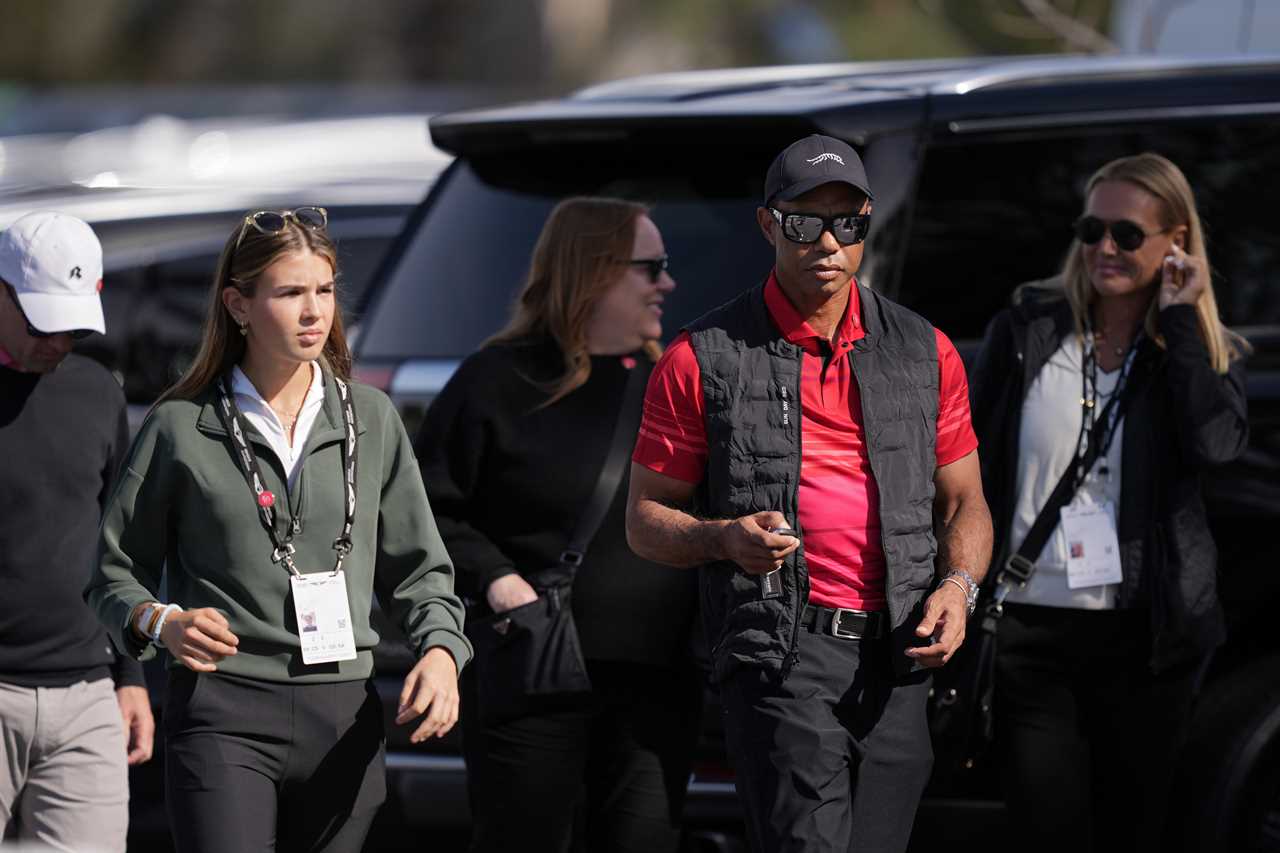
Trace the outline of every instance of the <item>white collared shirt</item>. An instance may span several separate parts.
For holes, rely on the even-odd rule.
[[[264,437],[284,467],[290,492],[295,488],[307,439],[324,402],[324,387],[322,371],[314,360],[311,364],[311,382],[295,424],[293,445],[289,443],[288,433],[280,420],[239,366],[233,367],[232,388],[237,404],[246,420]]]

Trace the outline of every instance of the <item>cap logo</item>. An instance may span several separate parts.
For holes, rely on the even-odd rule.
[[[815,166],[821,163],[829,160],[833,160],[843,166],[845,166],[845,162],[839,155],[832,153],[824,153],[812,158],[806,159],[810,164]]]
[[[69,276],[70,278],[81,279],[82,275],[81,266],[76,266],[71,269]]]

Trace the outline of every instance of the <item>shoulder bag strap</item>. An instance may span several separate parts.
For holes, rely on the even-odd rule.
[[[1117,422],[1123,415],[1135,383],[1127,382],[1121,393],[1113,396],[1104,407],[1089,433],[1084,454],[1075,456],[1046,501],[1017,551],[1010,556],[996,576],[991,603],[986,609],[983,621],[983,629],[994,633],[996,620],[1003,616],[1003,602],[1014,587],[1025,586],[1036,570],[1035,561],[1059,523],[1061,509],[1069,503],[1077,490],[1079,472],[1086,472],[1091,469],[1101,452],[1102,437],[1114,409],[1119,408],[1115,416]]]
[[[560,565],[576,570],[581,564],[586,551],[611,505],[634,446],[641,419],[643,399],[652,363],[647,357],[639,356],[635,367],[630,370],[608,453],[592,493],[569,540],[568,546],[560,556]]]

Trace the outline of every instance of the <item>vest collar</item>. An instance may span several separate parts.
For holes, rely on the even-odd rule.
[[[764,284],[764,298],[765,306],[774,325],[787,341],[813,354],[819,351],[818,343],[822,338],[792,304],[780,286],[774,269]],[[854,342],[864,335],[861,327],[860,294],[855,278],[850,288],[848,304],[832,344],[848,341]]]

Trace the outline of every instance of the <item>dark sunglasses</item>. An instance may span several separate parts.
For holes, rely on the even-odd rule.
[[[669,258],[666,254],[655,258],[643,259],[631,259],[628,264],[634,266],[645,266],[650,282],[656,284],[659,280],[662,273],[668,270],[669,266]]]
[[[11,285],[5,285],[11,300],[24,320],[27,334],[31,337],[38,339],[46,339],[62,334],[67,334],[74,340],[82,340],[95,333],[93,329],[79,329],[56,332],[48,332],[35,328],[26,316],[17,297],[16,293]]]
[[[1109,232],[1117,248],[1123,251],[1130,252],[1137,250],[1147,238],[1166,233],[1170,228],[1149,234],[1143,231],[1140,226],[1129,220],[1106,221],[1094,216],[1088,215],[1080,218],[1074,224],[1074,232],[1080,242],[1087,245],[1093,245],[1101,241],[1105,235]]]
[[[244,218],[237,240],[237,249],[248,227],[252,227],[261,233],[268,235],[278,233],[285,230],[290,219],[301,226],[314,231],[323,230],[327,225],[327,211],[324,207],[304,206],[292,210],[280,211],[261,210],[250,214]]]
[[[772,215],[782,226],[784,237],[793,242],[803,244],[812,244],[819,241],[824,231],[830,231],[841,246],[853,245],[863,242],[869,230],[870,214],[848,214],[826,217],[809,213],[785,213],[773,208],[769,208]]]

